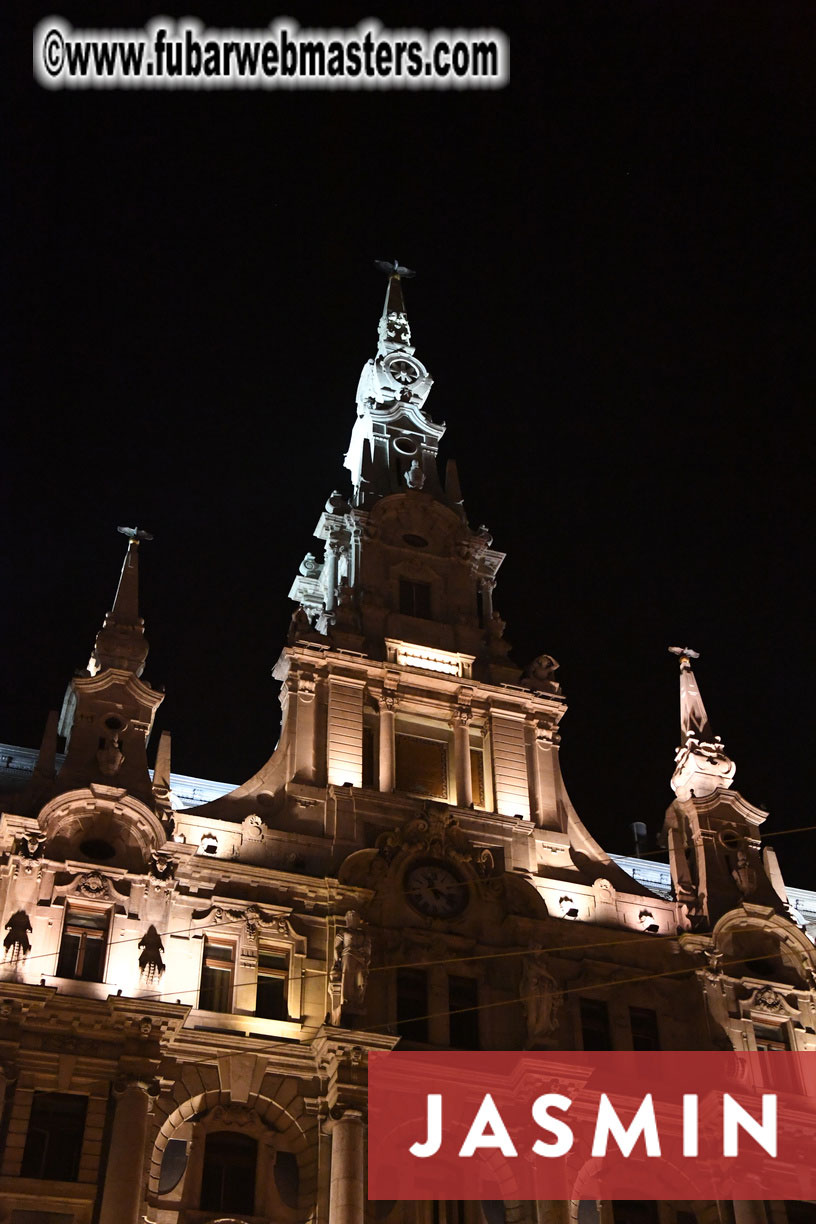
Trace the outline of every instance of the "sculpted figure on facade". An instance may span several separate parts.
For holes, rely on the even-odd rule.
[[[545,955],[539,950],[525,956],[521,978],[520,991],[527,1024],[528,1045],[532,1045],[551,1036],[557,1028],[559,1016],[563,1001],[557,982],[547,970]]]
[[[151,924],[137,946],[140,950],[139,965],[141,975],[149,982],[163,974],[165,966],[161,953],[165,950],[163,943],[155,925]]]
[[[329,986],[331,1006],[331,1024],[340,1024],[344,1014],[357,1015],[363,1011],[365,994],[371,959],[372,942],[360,916],[355,910],[346,913],[346,928],[338,932],[335,941],[335,960],[329,976]]]
[[[731,874],[742,895],[748,897],[756,890],[758,880],[756,871],[751,867],[747,853],[744,849],[740,849],[737,854],[736,865]]]
[[[4,942],[4,960],[15,962],[28,955],[31,948],[29,934],[32,930],[31,922],[25,910],[19,908],[9,919],[5,925],[7,933]]]

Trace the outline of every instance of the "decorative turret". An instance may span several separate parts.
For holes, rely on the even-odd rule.
[[[691,658],[699,658],[699,653],[687,647],[669,647],[670,652],[678,656],[680,661],[680,704],[681,742],[675,756],[676,765],[671,781],[672,788],[680,799],[706,796],[718,789],[730,787],[735,773],[735,764],[726,754],[720,737],[713,734],[706,710],[691,665]]]
[[[129,541],[112,610],[106,614],[103,626],[97,635],[94,648],[88,666],[89,675],[95,675],[109,667],[132,671],[137,676],[142,675],[149,648],[144,633],[144,622],[138,612],[138,550],[140,541],[153,539],[150,534],[137,528],[118,527],[118,531],[127,537]]]
[[[721,738],[714,734],[690,663],[700,655],[689,647],[669,647],[680,660],[681,743],[675,755],[676,766],[670,782],[677,797],[667,811],[663,835],[669,850],[675,894],[687,909],[689,925],[698,929],[715,921],[743,901],[772,907],[784,913],[784,897],[769,877],[767,869],[773,855],[762,855],[759,831],[768,813],[748,803],[736,790],[731,790],[736,764],[727,756]]]
[[[436,460],[439,442],[446,426],[432,422],[425,406],[433,381],[424,365],[416,358],[404,302],[402,279],[416,274],[396,263],[377,262],[377,266],[389,275],[382,315],[379,321],[377,355],[364,365],[357,391],[357,417],[345,463],[351,473],[353,488],[352,505],[367,509],[380,497],[409,488],[424,491],[447,501],[439,481]]]
[[[323,559],[307,552],[289,596],[301,605],[293,619],[288,640],[293,643],[318,636],[343,649],[364,652],[381,659],[394,650],[386,640],[400,640],[474,656],[476,674],[490,674],[495,681],[514,682],[521,673],[507,661],[508,645],[503,639],[504,623],[492,603],[496,574],[505,555],[491,549],[492,539],[486,527],[473,530],[467,524],[456,466],[449,461],[444,489],[437,468],[438,445],[446,426],[432,422],[425,404],[433,381],[413,349],[401,282],[415,274],[397,263],[376,264],[388,277],[384,306],[379,322],[377,353],[363,368],[357,395],[357,416],[345,462],[353,483],[350,497],[336,490],[328,498],[314,534],[326,545]]]
[[[58,791],[98,783],[124,788],[153,807],[156,802],[147,767],[146,746],[156,712],[164,697],[140,680],[148,650],[143,621],[138,612],[138,550],[140,542],[153,537],[137,528],[118,528],[129,540],[114,603],[97,635],[87,670],[75,675],[65,695],[59,730],[66,740],[66,758],[57,780]]]

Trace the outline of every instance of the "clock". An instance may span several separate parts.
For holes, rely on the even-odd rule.
[[[417,380],[420,374],[420,370],[414,362],[402,357],[391,359],[388,365],[388,373],[398,382],[403,385],[407,385]]]
[[[404,886],[408,903],[421,914],[427,917],[441,918],[452,917],[461,913],[465,908],[469,899],[467,885],[444,862],[426,861],[412,867],[404,876]]]

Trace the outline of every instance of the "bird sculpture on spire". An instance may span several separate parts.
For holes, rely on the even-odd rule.
[[[410,278],[415,277],[416,272],[399,264],[397,260],[391,261],[375,260],[374,263],[377,268],[388,276],[398,276],[402,278]]]
[[[144,530],[134,527],[118,526],[117,531],[131,540],[140,541],[150,541],[154,539],[153,535]]]

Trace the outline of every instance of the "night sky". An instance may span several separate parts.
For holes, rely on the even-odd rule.
[[[211,26],[263,26],[284,12],[311,26],[353,25],[375,6],[219,3],[77,5],[53,3],[4,6],[4,282],[9,304],[4,331],[3,690],[0,739],[33,747],[75,668],[83,666],[115,589],[125,545],[115,526],[138,523],[156,535],[142,550],[142,608],[151,649],[144,678],[168,691],[156,725],[172,730],[175,771],[241,783],[265,761],[278,737],[277,685],[270,677],[293,609],[286,596],[328,493],[347,488],[342,460],[350,436],[359,368],[374,352],[384,284],[372,261],[396,258],[419,271],[405,291],[417,352],[436,380],[428,408],[448,426],[441,457],[456,456],[470,524],[487,523],[506,558],[495,597],[520,666],[542,650],[555,655],[570,708],[562,725],[564,778],[582,818],[611,851],[630,851],[629,823],[644,820],[653,840],[662,824],[678,735],[677,666],[666,646],[687,644],[702,652],[696,672],[714,727],[737,764],[736,787],[770,811],[767,832],[811,825],[813,649],[811,637],[813,232],[816,16],[812,1],[625,0],[380,7],[388,26],[498,26],[510,35],[511,79],[506,90],[481,92],[45,91],[31,77],[31,33],[39,17],[58,12],[74,25],[142,25],[150,16],[196,14]],[[774,839],[789,883],[812,887],[816,833]]]

